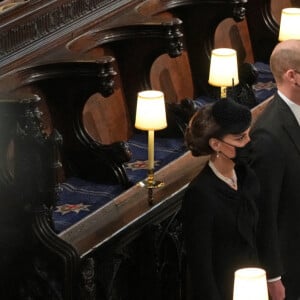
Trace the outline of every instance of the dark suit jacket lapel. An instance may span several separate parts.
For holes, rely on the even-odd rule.
[[[293,113],[288,106],[282,99],[278,99],[278,105],[280,112],[280,116],[282,119],[282,123],[283,127],[287,134],[293,142],[295,145],[300,154],[300,127]]]

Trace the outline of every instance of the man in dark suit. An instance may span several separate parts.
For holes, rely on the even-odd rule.
[[[288,40],[278,44],[274,49],[270,59],[270,66],[277,84],[278,92],[254,125],[251,133],[252,145],[251,163],[260,180],[262,193],[258,205],[260,212],[260,220],[258,228],[258,239],[259,255],[262,265],[267,270],[269,292],[272,300],[296,300],[300,299],[300,125],[300,40]]]

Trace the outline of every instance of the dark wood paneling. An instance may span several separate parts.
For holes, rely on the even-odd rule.
[[[0,75],[5,73],[11,70],[32,62],[37,62],[63,55],[65,44],[71,39],[83,33],[92,28],[104,26],[108,18],[114,18],[120,11],[124,12],[131,7],[131,8],[141,1],[137,0],[90,0],[86,1],[80,0],[31,0],[11,10],[8,10],[0,14]]]

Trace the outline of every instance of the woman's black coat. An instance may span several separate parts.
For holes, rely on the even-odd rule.
[[[238,191],[234,190],[216,176],[208,165],[207,165],[197,177],[190,184],[184,198],[182,207],[183,219],[183,228],[189,273],[191,279],[192,299],[219,300],[232,300],[234,273],[239,268],[256,265],[256,250],[255,231],[257,220],[257,213],[255,202],[259,192],[259,185],[257,179],[252,170],[246,165],[237,165],[236,170],[238,181]]]

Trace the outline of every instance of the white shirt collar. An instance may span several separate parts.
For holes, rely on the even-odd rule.
[[[289,107],[297,120],[297,121],[300,127],[300,105],[298,105],[286,97],[283,93],[278,90],[279,91],[277,91],[279,95],[282,99]]]
[[[210,159],[208,163],[208,164],[211,169],[216,176],[220,179],[226,183],[231,187],[236,190],[237,190],[237,176],[234,168],[233,170],[233,174],[232,178],[227,177],[221,174],[217,169],[214,164]]]

